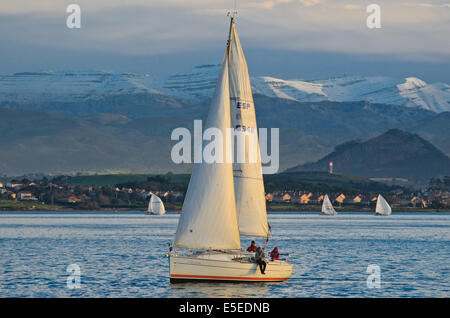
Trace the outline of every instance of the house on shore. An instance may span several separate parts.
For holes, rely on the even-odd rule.
[[[8,182],[6,185],[6,187],[16,189],[20,189],[22,187],[22,183],[14,181],[10,181],[12,182]]]
[[[37,198],[33,196],[34,195],[30,192],[24,191],[20,192],[19,192],[17,196],[19,200],[28,201],[37,201]]]
[[[340,204],[342,204],[346,198],[346,197],[342,192],[338,197],[334,198],[336,199],[334,200]]]
[[[60,202],[69,203],[78,203],[83,201],[83,200],[73,195],[71,196],[70,196],[66,198],[61,199],[59,200]]]

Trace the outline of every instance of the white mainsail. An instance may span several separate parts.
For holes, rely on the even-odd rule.
[[[376,209],[375,213],[379,215],[383,215],[387,216],[391,214],[392,212],[391,208],[385,199],[380,194],[377,199]]]
[[[224,139],[223,148],[223,163],[208,163],[204,162],[195,164],[191,177],[180,217],[174,242],[174,246],[182,248],[211,250],[220,249],[237,249],[241,248],[234,193],[232,164],[226,157],[228,152],[231,148],[231,141],[229,137]],[[228,63],[228,54],[226,53],[223,61],[214,95],[210,109],[205,129],[214,127],[220,130],[225,137],[230,131],[230,110],[230,105]]]
[[[229,71],[230,93],[231,123],[237,134],[247,135],[245,144],[241,144],[242,146],[240,151],[244,150],[245,156],[245,160],[237,161],[233,164],[234,184],[236,200],[236,208],[239,225],[239,230],[241,235],[266,237],[269,235],[266,208],[265,194],[262,173],[260,154],[254,105],[247,64],[236,29],[233,17],[230,24],[229,45]],[[236,145],[235,149],[240,146],[236,141]]]
[[[164,215],[166,211],[164,205],[162,201],[159,197],[154,194],[152,194],[150,200],[149,199],[148,212],[151,214],[160,215]]]
[[[322,213],[326,215],[336,215],[337,213],[333,207],[331,202],[327,194],[325,194],[325,196],[323,200],[322,209]]]

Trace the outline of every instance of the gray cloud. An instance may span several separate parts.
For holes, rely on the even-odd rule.
[[[60,62],[67,56],[67,66],[71,61],[89,61],[90,53],[92,60],[101,60],[101,56],[117,59],[161,59],[163,55],[174,56],[190,55],[191,60],[208,60],[207,52],[220,57],[225,45],[228,20],[225,13],[232,5],[232,1],[217,1],[197,0],[188,2],[179,0],[130,0],[125,2],[120,0],[81,0],[77,1],[55,0],[17,0],[7,2],[0,7],[0,42],[3,48],[0,52],[0,68],[10,69],[12,65],[21,65],[19,57],[27,55],[26,64],[44,66],[43,60],[49,59],[48,66],[52,68],[51,55],[56,56]],[[385,59],[423,63],[448,63],[450,59],[450,8],[445,1],[436,0],[429,5],[424,1],[395,2],[387,0],[377,0],[382,9],[382,29],[370,30],[365,25],[367,14],[365,10],[370,1],[319,0],[282,0],[264,1],[248,0],[238,2],[238,28],[245,49],[254,52],[260,50],[286,52],[321,52],[339,55],[354,55],[381,56]],[[65,11],[66,6],[74,1],[82,7],[82,29],[70,31],[64,24],[68,15]],[[84,59],[76,59],[76,54],[82,55]],[[34,51],[40,54],[27,54]],[[73,65],[78,68],[84,65]]]

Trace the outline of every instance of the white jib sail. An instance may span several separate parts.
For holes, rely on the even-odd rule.
[[[194,249],[210,250],[217,249],[240,249],[241,247],[236,211],[233,178],[232,163],[226,159],[227,150],[231,150],[231,141],[229,137],[224,139],[222,163],[210,163],[204,162],[195,164],[183,205],[174,242],[176,247]],[[227,54],[225,54],[208,117],[205,130],[212,127],[219,129],[223,135],[230,132],[230,102],[229,95],[228,62]]]
[[[247,64],[244,55],[233,19],[231,21],[229,38],[230,48],[229,52],[230,56],[229,74],[230,86],[231,123],[237,135],[245,136],[246,142],[241,144],[235,139],[234,151],[245,153],[245,159],[236,161],[236,157],[233,165],[234,179],[234,184],[236,199],[236,207],[239,225],[239,230],[242,235],[268,237],[268,228],[265,195],[262,173],[260,154],[254,105]]]
[[[325,196],[323,200],[322,209],[322,213],[328,215],[336,215],[337,213],[333,207],[331,202],[327,194],[325,194]]]
[[[379,195],[377,200],[376,209],[376,214],[385,215],[390,215],[392,211],[391,208],[385,199],[380,195]]]
[[[153,194],[152,193],[150,200],[149,199],[148,211],[149,213],[157,215],[164,215],[166,211],[163,203],[161,199],[157,196]]]

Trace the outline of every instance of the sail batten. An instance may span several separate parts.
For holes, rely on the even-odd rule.
[[[241,138],[245,135],[246,141],[238,150],[239,144],[236,144],[235,151],[242,151],[245,155],[244,161],[233,163],[234,186],[236,197],[236,208],[239,224],[239,230],[241,235],[251,236],[268,237],[269,233],[267,218],[264,186],[263,181],[255,111],[247,64],[233,19],[230,24],[229,45],[228,44],[229,59],[230,102],[231,112],[231,124],[237,134],[241,134]]]

